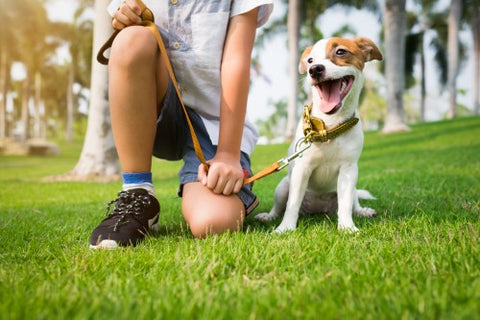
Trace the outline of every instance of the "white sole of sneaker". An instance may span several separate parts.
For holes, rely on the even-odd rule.
[[[157,213],[157,215],[151,219],[148,220],[149,231],[150,230],[157,232],[159,231],[159,227],[158,223],[159,213]]]
[[[114,240],[106,239],[95,245],[90,245],[91,250],[92,249],[102,249],[113,250],[117,248],[118,246],[117,242]],[[158,223],[159,213],[157,213],[157,215],[151,219],[148,220],[149,231],[150,230],[151,230],[155,232],[159,232],[159,227]]]
[[[118,246],[117,242],[113,240],[102,240],[99,244],[95,245],[90,245],[90,248],[93,249],[102,249],[113,250],[117,248]]]

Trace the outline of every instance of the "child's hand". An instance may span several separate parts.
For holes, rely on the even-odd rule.
[[[113,15],[112,20],[112,25],[114,29],[120,30],[128,26],[136,24],[140,24],[142,20],[140,19],[141,10],[136,1],[134,0],[124,0],[118,9]]]
[[[207,170],[203,164],[199,165],[198,176],[199,181],[205,186],[217,194],[229,195],[238,193],[243,185],[244,173],[239,161],[228,155],[223,155],[217,153],[214,158],[209,161],[208,162],[210,166],[207,173]]]

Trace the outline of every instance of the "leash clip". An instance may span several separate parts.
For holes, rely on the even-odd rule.
[[[311,134],[308,134],[308,135],[298,140],[295,145],[295,152],[289,156],[277,161],[281,164],[277,170],[278,171],[282,170],[284,168],[289,165],[289,163],[296,159],[297,158],[303,156],[303,154],[307,149],[311,147],[312,143],[311,139],[310,138]],[[299,148],[303,145],[301,144],[305,144],[305,146],[300,149]]]

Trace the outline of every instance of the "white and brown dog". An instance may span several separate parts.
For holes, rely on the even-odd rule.
[[[359,199],[375,199],[366,191],[356,189],[358,173],[358,161],[362,151],[364,137],[357,110],[360,94],[363,87],[364,79],[362,71],[366,62],[373,60],[382,60],[382,54],[374,43],[368,38],[358,37],[353,39],[336,38],[324,39],[307,48],[302,55],[299,66],[300,74],[307,73],[307,81],[312,91],[312,105],[306,108],[296,132],[296,137],[289,150],[289,154],[295,153],[296,141],[312,142],[311,147],[305,151],[302,156],[290,163],[288,175],[280,182],[275,191],[274,205],[270,212],[258,214],[255,218],[261,221],[271,221],[285,212],[283,220],[275,232],[282,232],[296,228],[300,211],[307,213],[318,213],[338,209],[338,230],[357,231],[352,215],[371,217],[375,215],[375,210],[360,206]]]

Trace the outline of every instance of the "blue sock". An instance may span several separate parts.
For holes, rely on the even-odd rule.
[[[138,188],[142,188],[146,190],[155,197],[155,191],[153,186],[152,177],[152,172],[139,172],[137,173],[122,173],[123,181],[123,190],[129,190]]]

